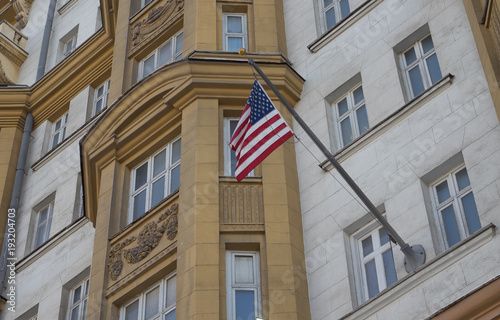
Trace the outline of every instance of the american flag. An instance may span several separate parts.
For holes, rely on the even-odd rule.
[[[229,145],[235,151],[237,162],[235,174],[239,182],[271,153],[293,135],[291,130],[282,117],[258,81],[256,80],[237,126],[234,131]]]

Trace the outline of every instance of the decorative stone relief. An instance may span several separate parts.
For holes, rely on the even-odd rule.
[[[10,0],[11,3],[16,13],[16,14],[15,18],[18,23],[19,27],[19,29],[23,29],[26,25],[27,24],[30,10],[31,3],[29,1],[25,0]]]
[[[146,19],[138,22],[132,27],[132,42],[133,46],[137,46],[146,39],[153,37],[162,30],[169,25],[167,22],[171,18],[178,12],[182,11],[184,4],[184,0],[168,0],[166,4],[157,8],[153,8]]]
[[[139,233],[138,237],[132,236],[115,245],[110,251],[108,265],[110,276],[113,281],[119,277],[123,268],[122,253],[125,260],[130,264],[138,263],[149,255],[153,249],[157,247],[162,236],[166,232],[167,240],[174,240],[177,234],[178,228],[178,220],[177,216],[178,212],[178,205],[174,204],[165,212],[160,215],[157,222],[152,221],[145,225],[143,229]],[[137,246],[128,250],[124,248],[137,240]]]

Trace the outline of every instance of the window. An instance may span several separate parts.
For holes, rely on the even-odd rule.
[[[358,301],[360,304],[370,299],[389,286],[397,281],[397,278],[391,245],[389,236],[384,228],[379,227],[378,222],[373,222],[361,229],[351,237],[351,243],[354,254],[355,277]]]
[[[246,14],[223,14],[223,50],[228,51],[235,52],[242,48],[248,49],[247,42],[247,29]]]
[[[339,140],[341,147],[345,146],[355,138],[364,133],[369,129],[369,126],[363,90],[361,85],[357,85],[354,89],[350,91],[335,103],[334,104],[334,115],[336,116]]]
[[[107,107],[108,102],[109,92],[110,80],[108,79],[101,85],[95,90],[93,107],[92,116],[94,116],[99,113],[105,108]]]
[[[176,275],[174,274],[168,276],[145,291],[122,307],[121,310],[120,320],[147,320],[152,319],[171,320],[175,320],[176,316]]]
[[[229,143],[239,121],[239,118],[224,118],[224,175],[229,176],[235,176],[235,172],[237,161],[235,151],[230,148]],[[253,170],[246,176],[254,176],[254,170]]]
[[[325,31],[331,28],[350,13],[349,2],[348,0],[320,0],[323,23],[322,23],[325,28],[324,32]]]
[[[183,33],[182,31],[175,35],[166,42],[161,46],[155,50],[148,56],[140,62],[139,67],[139,80],[147,76],[160,67],[168,63],[182,59]]]
[[[50,149],[54,148],[60,143],[64,140],[66,131],[66,126],[68,118],[68,113],[66,113],[61,117],[53,124],[52,128]]]
[[[70,39],[63,42],[63,56],[66,57],[72,53],[75,49],[76,47],[77,37],[77,33],[70,38]]]
[[[431,186],[436,217],[441,230],[441,234],[446,248],[451,247],[481,228],[481,226],[472,190],[466,168],[462,165],[445,176]]]
[[[412,46],[401,54],[401,62],[408,94],[410,98],[414,98],[442,78],[442,76],[431,36],[427,35],[422,40],[418,41]]]
[[[51,224],[52,220],[53,210],[54,203],[52,202],[40,210],[37,214],[37,220],[34,240],[33,247],[34,249],[40,246],[49,239]]]
[[[172,142],[138,166],[132,170],[130,210],[129,217],[129,223],[134,221],[148,210],[157,204],[167,196],[175,191],[179,188],[180,178],[181,139],[179,138]]]
[[[242,252],[226,251],[226,288],[227,310],[227,320],[254,319],[262,317],[261,310],[260,274],[259,272],[260,266],[258,252]]]
[[[88,291],[89,283],[89,278],[88,278],[81,282],[71,290],[69,298],[69,304],[67,320],[85,320],[85,315],[87,304]]]

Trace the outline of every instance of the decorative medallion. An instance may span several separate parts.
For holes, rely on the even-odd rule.
[[[130,264],[138,263],[148,256],[153,249],[157,247],[163,234],[167,231],[167,239],[171,241],[174,240],[177,234],[178,226],[178,220],[177,216],[178,212],[178,205],[174,204],[168,209],[160,215],[157,222],[152,221],[145,225],[143,229],[140,232],[137,238],[134,236],[128,238],[114,246],[110,251],[108,265],[110,276],[113,281],[119,277],[123,268],[122,253],[125,260]],[[138,245],[130,249],[123,249],[136,240]]]
[[[184,0],[168,0],[166,4],[157,8],[153,8],[146,19],[138,22],[132,27],[132,43],[133,47],[138,46],[146,40],[157,36],[161,32],[171,25],[171,23],[175,20],[176,14],[182,11],[184,4]]]

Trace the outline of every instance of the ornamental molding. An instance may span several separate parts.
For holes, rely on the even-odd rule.
[[[10,0],[11,3],[16,13],[16,14],[15,18],[18,23],[18,25],[19,29],[23,29],[27,25],[30,11],[31,4],[30,1],[24,0]]]
[[[175,239],[178,229],[178,220],[177,216],[178,212],[178,204],[174,204],[159,216],[158,220],[147,223],[139,233],[137,237],[133,236],[129,237],[112,247],[108,255],[109,257],[108,266],[110,278],[114,281],[118,279],[123,269],[124,265],[122,255],[126,262],[130,264],[135,264],[145,259],[158,245],[164,233],[166,234],[167,239],[171,241]],[[127,249],[125,248],[134,242],[136,242],[137,246]]]
[[[130,54],[132,55],[144,47],[150,40],[154,39],[162,32],[171,26],[177,19],[182,14],[182,10],[184,6],[184,0],[168,0],[166,4],[157,8],[153,8],[146,19],[140,21],[131,26],[132,42],[132,48]]]
[[[23,64],[29,54],[13,41],[12,41],[0,33],[0,52],[13,62],[19,67]],[[22,37],[22,35],[16,33],[16,39],[17,36]]]

